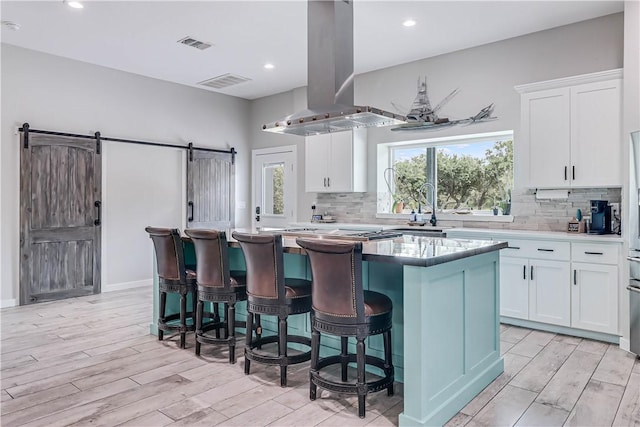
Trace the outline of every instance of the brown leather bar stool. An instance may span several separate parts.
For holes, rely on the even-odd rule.
[[[225,231],[186,229],[185,234],[191,238],[195,248],[197,264],[197,302],[195,335],[196,339],[195,354],[200,356],[201,344],[212,344],[227,343],[229,348],[229,363],[236,363],[235,348],[236,343],[235,326],[245,327],[245,322],[235,322],[235,302],[246,300],[246,273],[238,271],[231,272],[229,268],[228,251],[228,244]],[[210,302],[217,308],[219,303],[224,303],[224,321],[220,321],[218,309],[212,313],[204,311],[204,302]],[[220,337],[220,328],[225,332],[224,337]],[[215,336],[211,336],[210,331],[215,331]],[[208,323],[204,323],[204,319],[210,319]]]
[[[313,279],[312,286],[312,353],[310,373],[310,399],[315,401],[317,387],[341,393],[358,395],[358,414],[362,419],[365,415],[365,401],[368,393],[386,389],[389,396],[393,395],[394,371],[391,348],[392,302],[388,297],[380,293],[363,289],[362,276],[362,244],[358,242],[329,242],[325,240],[300,238],[295,241],[306,251],[309,257]],[[320,333],[341,337],[341,354],[319,358]],[[365,338],[383,333],[384,347],[384,359],[365,354]],[[341,382],[321,376],[321,369],[334,364],[341,364]],[[365,375],[365,365],[372,365],[384,371],[384,377],[367,383]],[[347,365],[354,362],[357,364],[357,382],[347,383]],[[348,354],[348,337],[356,337],[356,354]]]
[[[289,315],[308,313],[311,309],[311,282],[303,279],[285,278],[282,239],[282,235],[262,235],[233,232],[232,236],[239,242],[245,258],[247,270],[247,330],[245,352],[245,374],[250,374],[250,361],[271,365],[280,365],[281,386],[285,387],[287,383],[287,366],[304,362],[310,360],[311,351],[288,355],[288,343],[292,342],[310,346],[310,339],[304,336],[288,335],[287,320]],[[279,320],[277,336],[262,336],[260,324],[256,325],[256,336],[253,340],[253,328],[254,316],[258,323],[260,315],[277,316]],[[277,355],[267,353],[263,351],[257,351],[263,344],[278,342],[278,351]]]
[[[186,333],[195,330],[196,297],[195,293],[196,273],[185,268],[184,249],[182,240],[178,229],[149,227],[145,228],[153,242],[155,250],[159,280],[159,287],[160,299],[158,325],[158,339],[163,340],[164,331],[180,332],[180,347],[185,349]],[[165,315],[167,293],[180,293],[180,308],[179,313]],[[191,313],[186,310],[187,296],[190,292],[192,296],[193,305]],[[192,322],[189,326],[186,321],[187,317],[191,317]]]

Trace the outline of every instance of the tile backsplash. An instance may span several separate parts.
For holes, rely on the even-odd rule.
[[[621,188],[597,188],[595,189],[570,189],[567,199],[557,200],[537,200],[535,190],[525,190],[521,193],[512,195],[512,214],[514,218],[514,222],[488,222],[468,220],[458,221],[439,220],[438,225],[444,226],[532,230],[549,231],[566,231],[568,221],[575,216],[577,209],[581,209],[584,215],[589,215],[590,205],[590,200],[606,200],[610,203],[621,203]],[[338,222],[353,223],[404,224],[408,219],[384,218],[376,218],[377,200],[377,193],[317,193],[317,213],[331,213]]]

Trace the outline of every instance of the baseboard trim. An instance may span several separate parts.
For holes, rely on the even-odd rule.
[[[117,283],[113,284],[103,285],[101,290],[104,294],[104,292],[110,292],[123,290],[128,289],[146,287],[153,287],[153,279],[147,279],[145,280]]]
[[[0,308],[5,308],[14,307],[18,305],[17,300],[15,299],[4,299],[0,300]]]
[[[615,344],[620,344],[620,336],[605,333],[590,331],[556,325],[549,324],[533,321],[519,319],[501,316],[500,319],[501,323],[533,329],[585,338],[595,340],[607,342]]]
[[[620,349],[630,352],[630,340],[623,337],[620,337],[620,341],[619,345]]]

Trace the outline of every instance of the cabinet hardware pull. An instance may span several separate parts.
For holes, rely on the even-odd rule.
[[[513,249],[518,250],[522,248],[514,246],[513,246],[509,246],[505,249]]]
[[[534,274],[533,276],[534,269],[533,264],[530,268],[530,279],[533,280],[534,278]]]
[[[325,178],[327,177],[323,178],[323,186],[326,187],[327,187],[327,178]]]
[[[526,280],[526,272],[527,266],[525,265],[523,265],[523,279]]]
[[[327,177],[327,187],[330,187],[330,177]]]
[[[628,262],[629,261],[636,262],[640,262],[640,257],[627,257]]]
[[[192,222],[194,219],[194,203],[190,201],[188,204],[189,211],[188,222]]]
[[[572,180],[575,180],[575,166],[572,166]]]
[[[586,251],[583,253],[590,255],[603,255],[603,252],[596,252]]]
[[[577,285],[577,271],[578,270],[574,269],[573,279],[574,285]]]
[[[567,166],[565,166],[564,169],[564,179],[566,182],[567,178]]]
[[[539,248],[536,250],[543,252],[554,252],[554,250],[552,249]]]

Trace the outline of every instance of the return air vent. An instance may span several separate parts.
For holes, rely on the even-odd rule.
[[[239,84],[250,80],[252,79],[228,73],[197,83],[200,85],[211,87],[216,89],[220,89]]]
[[[203,42],[195,39],[191,37],[188,36],[180,40],[178,40],[178,44],[179,43],[196,48],[200,50],[204,50],[211,47],[212,45],[211,43]]]

